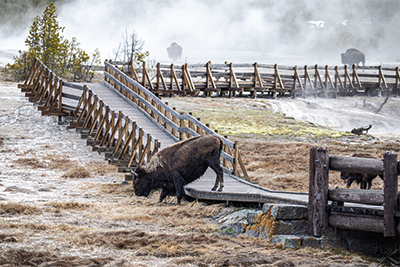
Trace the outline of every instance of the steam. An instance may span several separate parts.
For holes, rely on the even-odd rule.
[[[128,33],[135,31],[145,42],[144,49],[150,52],[150,58],[162,62],[170,62],[166,49],[172,42],[176,42],[183,47],[182,62],[205,62],[209,60],[216,63],[227,62],[251,62],[289,64],[340,64],[340,54],[348,48],[353,47],[365,52],[367,64],[400,61],[400,48],[397,44],[400,40],[400,32],[396,29],[400,23],[400,2],[396,0],[377,1],[373,0],[335,1],[321,0],[287,0],[283,1],[265,0],[244,1],[240,0],[222,0],[218,1],[206,0],[154,0],[150,1],[134,0],[121,0],[114,2],[103,0],[76,0],[57,4],[58,19],[61,26],[65,26],[64,36],[69,39],[76,37],[85,51],[91,52],[98,47],[103,59],[115,57],[111,51],[117,47],[126,29]],[[10,42],[1,40],[0,49],[25,49],[23,42],[27,35],[29,28],[27,24],[26,30]]]

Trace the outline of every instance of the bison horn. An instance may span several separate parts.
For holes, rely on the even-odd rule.
[[[138,176],[138,174],[133,171],[130,172],[137,178]]]

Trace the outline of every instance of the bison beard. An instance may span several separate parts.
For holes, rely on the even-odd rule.
[[[148,196],[153,189],[162,189],[159,202],[163,201],[167,195],[177,195],[177,204],[180,204],[181,198],[187,198],[184,189],[184,185],[188,184],[199,178],[204,174],[208,167],[212,168],[217,175],[214,187],[210,190],[216,190],[219,184],[218,191],[222,191],[223,186],[223,171],[220,165],[220,158],[223,142],[220,138],[212,135],[206,135],[204,136],[194,137],[170,146],[158,152],[152,157],[147,166],[138,166],[133,173],[134,177],[133,186],[136,196]]]
[[[347,183],[347,188],[351,188],[350,187],[354,180],[355,181],[360,185],[360,189],[370,189],[372,185],[372,180],[378,176],[374,174],[360,173],[355,173],[341,172],[340,177],[340,178],[344,180],[348,180]],[[352,157],[369,158],[377,158],[373,156],[373,155],[365,153],[356,153],[352,155]],[[383,179],[381,175],[379,176]]]

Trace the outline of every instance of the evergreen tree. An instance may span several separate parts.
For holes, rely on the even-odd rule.
[[[26,52],[19,51],[19,55],[14,58],[15,62],[6,66],[6,71],[10,72],[17,80],[25,79],[28,72],[33,62],[35,56],[41,61],[58,76],[75,81],[84,80],[90,80],[93,75],[93,71],[88,71],[83,68],[83,65],[88,63],[90,56],[84,50],[79,47],[80,45],[74,37],[71,42],[63,37],[64,27],[59,26],[57,19],[56,6],[51,2],[45,9],[42,16],[37,16],[33,19],[27,39],[25,41],[25,45],[29,48]],[[100,64],[100,54],[97,49],[93,56],[92,63]]]

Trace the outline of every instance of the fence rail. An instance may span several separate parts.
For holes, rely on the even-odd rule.
[[[397,159],[397,154],[392,152],[387,152],[383,154],[383,160],[377,159],[370,159],[330,155],[327,148],[313,147],[310,151],[310,164],[308,216],[308,233],[315,236],[321,236],[324,230],[329,226],[342,229],[383,233],[384,237],[393,237],[400,233],[400,227],[399,220],[400,216],[399,207],[398,177],[399,169],[399,163]],[[373,190],[328,188],[329,180],[329,170],[342,171],[360,173],[367,173],[383,175],[384,185],[384,190]]]
[[[344,66],[321,66],[317,65],[300,67],[296,66],[282,66],[275,64],[261,64],[257,63],[247,64],[237,64],[233,63],[213,64],[209,61],[205,64],[196,64],[170,65],[158,63],[154,69],[148,69],[145,62],[140,69],[134,67],[132,62],[112,62],[112,64],[122,69],[132,78],[155,94],[169,95],[173,94],[192,95],[202,94],[206,96],[216,93],[221,96],[226,94],[230,96],[245,95],[255,96],[262,94],[275,98],[279,95],[295,97],[320,96],[330,96],[335,97],[339,95],[370,94],[375,90],[380,94],[389,92],[399,94],[400,73],[398,67],[367,66],[363,68],[358,68],[354,65],[350,67]]]

